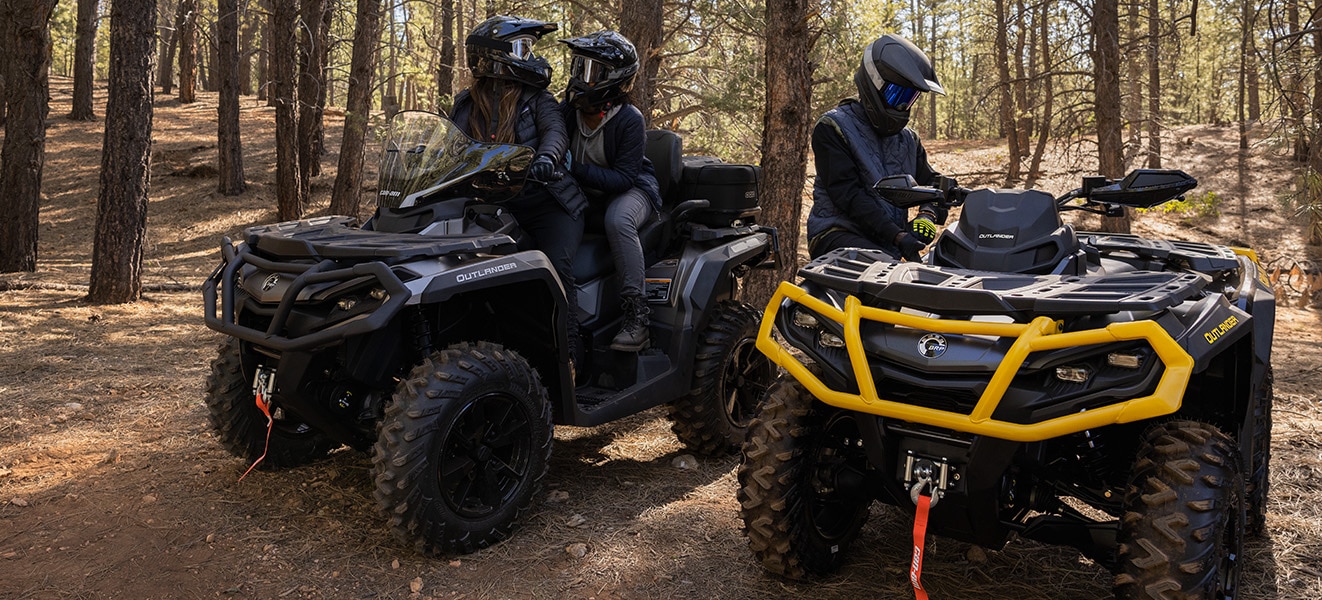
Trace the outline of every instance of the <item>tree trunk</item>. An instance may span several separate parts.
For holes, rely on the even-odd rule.
[[[1149,41],[1148,54],[1149,77],[1148,86],[1148,156],[1147,167],[1152,168],[1162,168],[1162,147],[1161,140],[1162,130],[1160,56],[1160,22],[1159,5],[1157,0],[1148,0],[1148,37]]]
[[[1014,104],[1014,117],[1016,121],[1015,131],[1019,138],[1018,147],[1018,153],[1015,162],[1020,165],[1027,156],[1032,124],[1028,99],[1028,88],[1025,67],[1025,54],[1026,43],[1029,36],[1028,29],[1025,23],[1026,11],[1023,0],[1017,0],[1015,22],[1016,38],[1015,51],[1013,56],[1015,61]]]
[[[1019,147],[1019,137],[1016,130],[1016,122],[1013,116],[1013,98],[1009,67],[1010,56],[1007,33],[1008,25],[1006,14],[1005,0],[994,0],[995,36],[995,50],[998,76],[999,100],[999,122],[1002,134],[1006,136],[1008,151],[1008,169],[1005,183],[1007,187],[1020,180],[1021,174],[1020,159],[1022,152]]]
[[[760,194],[763,222],[776,228],[779,234],[781,269],[752,272],[747,282],[744,299],[759,308],[765,305],[781,281],[792,280],[797,271],[801,212],[812,116],[812,66],[810,54],[815,40],[809,29],[809,20],[817,9],[813,0],[766,0],[766,39],[781,42],[765,44],[765,75],[766,99],[761,147],[763,175]]]
[[[0,224],[0,272],[35,271],[39,220],[40,192],[43,172],[49,87],[50,39],[48,25],[56,0],[7,0],[9,15],[0,15],[5,27],[6,60],[0,66],[6,70],[7,118],[3,148],[0,152],[0,189],[8,209]]]
[[[1038,137],[1026,181],[1026,187],[1032,189],[1041,173],[1040,167],[1051,131],[1051,124],[1054,95],[1052,72],[1053,68],[1051,56],[1048,19],[1049,13],[1049,3],[1041,3],[1039,10],[1039,41],[1041,45],[1042,70],[1045,74],[1042,81],[1042,120],[1038,127]]]
[[[218,125],[218,190],[222,195],[231,196],[243,193],[246,188],[243,163],[239,116],[240,78],[238,40],[239,19],[238,0],[218,0],[217,7],[218,14],[217,43],[219,56],[215,68],[219,82]]]
[[[1307,102],[1303,92],[1302,55],[1302,45],[1299,4],[1298,0],[1287,0],[1286,6],[1288,33],[1291,39],[1287,44],[1285,67],[1286,75],[1285,103],[1288,108],[1289,125],[1287,134],[1292,144],[1292,155],[1295,161],[1304,163],[1307,159],[1307,138],[1304,129],[1304,107]]]
[[[97,27],[97,10],[98,0],[78,0],[75,51],[74,82],[72,107],[68,118],[74,120],[94,120],[93,101],[93,90],[95,55],[95,42]]]
[[[1127,4],[1126,25],[1127,40],[1126,47],[1131,49],[1125,56],[1126,80],[1122,84],[1123,88],[1129,90],[1125,96],[1125,110],[1124,119],[1128,124],[1128,135],[1123,156],[1125,165],[1138,163],[1134,160],[1142,150],[1143,113],[1142,72],[1146,55],[1136,51],[1142,38],[1139,34],[1140,20],[1140,1],[1132,0]]]
[[[240,7],[241,36],[239,46],[238,76],[240,95],[253,95],[252,72],[252,57],[255,52],[253,48],[256,25],[251,18],[251,13],[247,8],[248,4],[247,0],[242,0]]]
[[[159,66],[158,78],[163,94],[169,95],[173,89],[175,58],[178,49],[181,24],[185,18],[186,0],[179,0],[176,7],[173,25],[162,61]]]
[[[299,72],[297,97],[299,110],[297,129],[299,162],[298,169],[300,188],[310,196],[312,177],[318,174],[320,169],[320,146],[322,123],[322,109],[317,100],[322,94],[325,75],[326,40],[322,26],[326,11],[326,0],[301,0],[298,46],[298,68]]]
[[[296,54],[297,0],[273,0],[270,27],[272,35],[270,69],[272,84],[271,96],[275,102],[277,173],[276,177],[278,216],[281,221],[300,219],[303,215],[306,201],[304,190],[300,184],[296,84]]]
[[[1249,51],[1246,56],[1247,66],[1248,119],[1252,123],[1257,123],[1261,118],[1262,105],[1261,98],[1261,84],[1258,70],[1259,66],[1256,51],[1256,42],[1253,35],[1249,38]]]
[[[205,40],[205,47],[209,50],[206,54],[207,60],[201,71],[204,91],[217,92],[219,88],[219,76],[217,70],[217,66],[219,62],[219,46],[216,21],[212,21],[207,28],[208,34]]]
[[[110,85],[106,113],[99,196],[88,299],[97,304],[132,302],[141,296],[143,255],[147,216],[153,111],[152,82],[154,68],[156,7],[155,0],[116,0],[111,4]]]
[[[452,106],[454,94],[454,73],[456,69],[456,51],[454,40],[454,21],[455,17],[454,0],[442,0],[440,4],[441,31],[440,50],[440,56],[437,74],[437,106]]]
[[[271,0],[260,0],[263,15],[259,18],[261,25],[261,46],[258,67],[258,100],[265,100],[267,106],[275,106],[275,98],[271,90],[271,52],[272,48],[271,37]]]
[[[376,60],[377,43],[380,31],[380,0],[357,0],[356,23],[354,34],[346,103],[345,122],[338,165],[329,212],[333,214],[357,217],[360,209],[360,196],[363,174],[364,148],[368,121],[372,103],[372,82],[373,64]]]
[[[1100,174],[1110,178],[1120,178],[1123,174],[1123,146],[1119,76],[1120,57],[1118,36],[1119,21],[1117,0],[1095,0],[1093,17],[1094,41],[1093,57],[1095,73],[1095,119],[1097,126],[1098,162]],[[1130,218],[1127,211],[1124,217],[1103,217],[1101,225],[1101,231],[1127,234],[1130,230]]]
[[[197,70],[197,0],[181,0],[180,7],[181,17],[179,21],[177,34],[179,42],[178,52],[179,70],[179,78],[178,99],[180,103],[191,103],[195,101]]]
[[[663,4],[662,0],[639,0],[631,2],[622,2],[619,19],[620,25],[620,33],[634,43],[637,50],[640,66],[631,95],[632,102],[641,112],[645,121],[645,125],[650,126],[657,98],[657,78],[661,64],[662,27],[664,23]],[[780,0],[767,0],[769,5]],[[800,0],[799,5],[808,0]],[[787,6],[792,2],[784,2]]]
[[[941,66],[938,62],[939,58],[938,53],[937,18],[937,4],[936,0],[932,0],[929,5],[929,11],[932,21],[930,29],[930,44],[928,50],[934,65],[936,72],[941,72]],[[936,139],[938,135],[937,94],[927,94],[929,97],[929,106],[930,110],[929,119],[929,134],[932,139]]]

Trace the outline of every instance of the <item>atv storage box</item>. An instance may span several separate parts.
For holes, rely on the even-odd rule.
[[[681,178],[681,190],[683,199],[704,199],[710,202],[710,207],[701,211],[692,220],[707,225],[717,227],[729,226],[736,220],[754,217],[762,211],[758,203],[758,189],[760,178],[760,166],[728,164],[712,157],[689,156],[683,158],[684,166]]]

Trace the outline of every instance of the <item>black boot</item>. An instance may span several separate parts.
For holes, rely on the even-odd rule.
[[[612,339],[611,348],[615,350],[629,352],[638,352],[647,346],[649,338],[649,321],[650,309],[646,302],[646,299],[640,296],[623,296],[624,317],[620,332]]]

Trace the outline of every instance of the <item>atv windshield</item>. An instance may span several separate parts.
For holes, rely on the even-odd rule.
[[[403,208],[455,197],[471,197],[494,202],[505,200],[518,194],[526,178],[526,170],[534,155],[533,148],[512,144],[483,144],[469,137],[446,117],[425,111],[405,111],[398,114],[391,120],[380,161],[378,188],[378,205],[383,208]]]

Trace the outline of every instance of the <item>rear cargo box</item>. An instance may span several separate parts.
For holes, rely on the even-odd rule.
[[[748,221],[757,216],[761,211],[758,201],[758,191],[761,167],[750,165],[727,164],[711,157],[689,156],[683,158],[684,166],[681,178],[682,199],[704,199],[710,202],[710,207],[696,214],[693,221],[712,226],[727,226],[738,220]]]

